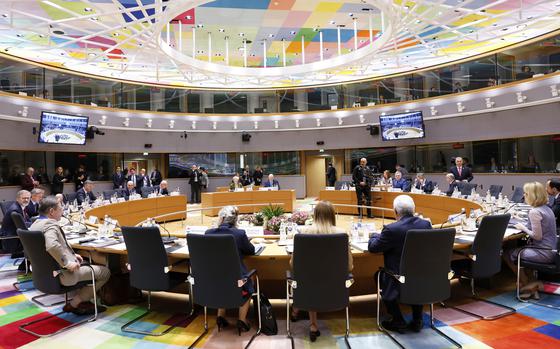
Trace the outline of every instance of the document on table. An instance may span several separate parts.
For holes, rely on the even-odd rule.
[[[359,251],[364,252],[368,251],[368,242],[352,242],[351,245],[351,247]]]

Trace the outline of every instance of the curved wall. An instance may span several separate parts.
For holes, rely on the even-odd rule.
[[[144,150],[144,144],[152,144],[151,152],[225,152],[311,150],[320,148],[337,149],[394,146],[503,138],[513,138],[560,133],[560,100],[556,86],[560,86],[560,74],[555,74],[514,84],[424,100],[373,107],[347,110],[270,115],[227,115],[206,117],[197,115],[125,111],[107,108],[96,108],[73,104],[56,103],[30,97],[23,97],[7,93],[0,93],[0,149],[55,151],[121,152],[136,152]],[[98,135],[85,146],[67,146],[38,144],[32,128],[38,128],[41,110],[90,116],[90,125],[94,125],[105,132],[104,136]],[[398,113],[407,110],[423,110],[426,127],[426,138],[412,141],[382,142],[378,136],[372,138],[366,128],[367,124],[377,124],[380,113]],[[245,130],[253,136],[248,144],[241,141],[241,133]],[[169,120],[175,120],[174,129],[169,128]],[[129,122],[129,128],[122,125],[127,117]],[[494,104],[489,108],[487,104],[487,97]],[[152,126],[148,129],[146,122],[152,119]],[[458,102],[465,109],[458,112]],[[317,146],[316,141],[323,141],[325,145]],[[197,128],[192,128],[194,120]],[[187,139],[182,137],[187,131]],[[106,121],[103,126],[103,115]],[[296,129],[296,119],[299,125]]]

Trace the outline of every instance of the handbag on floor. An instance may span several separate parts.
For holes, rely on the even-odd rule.
[[[262,292],[260,296],[261,333],[269,336],[272,335],[277,335],[278,331],[278,327],[271,303],[266,296]],[[256,296],[253,296],[254,312],[257,323],[258,323],[258,318],[256,318],[258,315],[257,308],[258,304]]]

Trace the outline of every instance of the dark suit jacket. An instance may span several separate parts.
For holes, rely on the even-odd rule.
[[[255,249],[254,245],[250,242],[246,234],[245,230],[239,229],[227,224],[223,224],[216,228],[208,229],[204,234],[224,234],[233,235],[238,251],[240,261],[241,270],[244,275],[248,272],[243,262],[243,256],[248,255],[255,255]]]
[[[121,188],[125,186],[125,178],[123,174],[121,173],[114,173],[112,176],[113,185],[113,189],[117,189]]]
[[[398,188],[402,189],[403,192],[410,192],[411,188],[411,184],[410,181],[409,181],[404,178],[399,179],[401,180],[395,180],[394,178],[392,182],[393,188]]]
[[[55,174],[53,177],[51,188],[51,192],[54,196],[55,195],[59,193],[63,193],[64,182],[61,181],[66,178],[64,177],[66,176],[62,175]]]
[[[451,196],[456,188],[460,191],[461,189],[461,183],[456,180],[449,184],[449,187],[446,193],[447,196]]]
[[[34,184],[33,182],[34,180],[35,179],[26,174],[24,174],[21,178],[20,182],[21,184],[22,190],[25,190],[30,191],[34,188]]]
[[[271,182],[268,180],[265,182],[263,184],[264,187],[273,187],[277,186],[280,191],[280,186],[278,181],[275,179],[274,178],[273,183],[269,183]]]
[[[147,176],[139,175],[139,180],[141,183],[141,187],[152,187],[151,181],[149,177],[150,176]],[[138,186],[137,187],[138,189]]]
[[[336,168],[335,170],[334,166],[330,166],[329,168],[328,166],[326,177],[327,175],[327,180],[330,182],[335,182],[336,180]]]
[[[127,179],[127,183],[129,181],[133,181],[136,189],[139,193],[140,188],[143,186],[143,182],[142,177],[140,174],[135,174],[135,180],[132,180],[132,175],[129,175]]]
[[[192,169],[189,174],[189,184],[194,185],[198,185],[200,186],[202,175],[199,170],[192,171]],[[195,183],[195,177],[197,181]]]
[[[128,201],[129,200],[129,196],[133,194],[136,194],[137,192],[134,188],[131,190],[130,190],[127,188],[123,189],[123,192],[122,192],[125,199],[126,200]]]
[[[421,190],[422,190],[426,193],[432,193],[433,189],[434,191],[434,186],[432,181],[426,180],[425,181],[423,186],[421,186],[419,182],[415,184],[415,188]]]
[[[558,231],[560,228],[560,194],[557,198],[553,198],[554,201],[553,201],[551,206],[552,210],[553,211],[556,218],[556,226]]]
[[[17,229],[11,217],[11,212],[17,212],[22,215],[25,220],[25,216],[21,207],[16,201],[11,205],[10,205],[5,214],[2,221],[2,225],[0,231],[0,236],[17,236]],[[2,245],[4,249],[11,253],[22,252],[23,248],[19,239],[9,239],[2,241]],[[30,223],[29,219],[25,221],[27,226],[30,226],[31,222]]]
[[[96,200],[96,196],[91,192],[86,193],[86,192],[83,187],[76,192],[76,198],[78,205],[80,205],[84,202],[86,201],[86,196],[89,198],[90,202]]]
[[[162,176],[160,171],[152,171],[152,172],[150,175],[150,179],[153,186],[157,186],[161,183],[162,179]]]
[[[263,173],[262,171],[257,171],[255,170],[253,174],[253,181],[255,186],[260,186],[262,185]]]
[[[460,181],[466,180],[469,182],[473,180],[472,170],[468,167],[463,166],[461,172],[461,176],[459,176],[458,170],[456,166],[454,166],[450,168],[450,173],[451,173],[455,176],[455,180]]]
[[[32,217],[37,216],[39,215],[38,211],[39,205],[39,203],[33,203],[31,200],[28,205],[29,206],[26,206],[25,210],[27,214],[27,217],[31,218]]]
[[[358,187],[360,182],[365,182],[367,187],[371,185],[371,184],[365,175],[365,173],[367,170],[367,168],[362,169],[361,166],[357,165],[353,170],[352,175],[352,180],[355,186]]]
[[[169,195],[169,193],[168,189],[160,189],[160,194],[163,195]]]
[[[400,272],[400,262],[406,236],[407,230],[418,229],[432,229],[431,225],[428,221],[412,216],[407,216],[402,218],[398,221],[385,226],[380,234],[375,234],[369,241],[368,246],[368,250],[373,253],[383,252],[384,256],[384,265],[387,270],[397,274]],[[385,274],[381,281],[383,292],[383,298],[386,300],[398,300],[399,292],[400,288],[398,282],[393,278]]]

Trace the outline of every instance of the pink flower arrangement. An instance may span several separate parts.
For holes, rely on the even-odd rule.
[[[305,211],[297,211],[295,212],[294,212],[289,220],[290,221],[295,223],[299,225],[305,225],[305,223],[309,218],[309,214]]]

